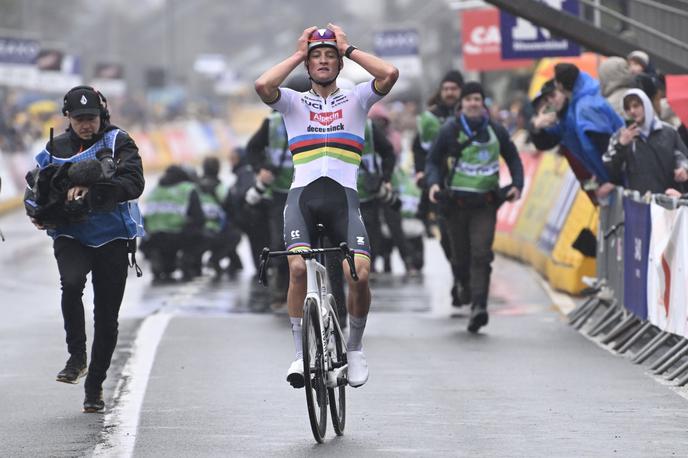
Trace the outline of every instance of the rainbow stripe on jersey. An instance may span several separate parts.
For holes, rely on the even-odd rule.
[[[364,139],[356,135],[344,133],[337,133],[335,134],[313,134],[297,136],[289,140],[289,148],[291,152],[294,164],[298,166],[326,156],[332,157],[356,166],[360,165],[362,152],[364,144]]]

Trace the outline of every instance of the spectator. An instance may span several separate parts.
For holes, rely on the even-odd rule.
[[[616,113],[622,116],[624,112],[622,104],[623,98],[627,90],[637,87],[634,75],[630,70],[628,62],[623,58],[614,56],[609,58],[600,64],[598,72],[602,95],[612,107]]]
[[[622,119],[601,96],[599,88],[599,83],[586,73],[581,71],[574,64],[566,63],[560,63],[555,66],[555,86],[567,98],[568,106],[564,117],[547,128],[548,134],[559,137],[560,141],[593,176],[592,180],[586,188],[595,188],[599,198],[605,196],[613,189],[613,185],[609,183],[609,176],[602,162],[602,155],[607,149],[611,135],[623,125]]]
[[[628,54],[627,59],[628,64],[630,72],[635,75],[642,73],[645,73],[649,75],[654,78],[656,78],[657,74],[656,70],[653,65],[650,61],[650,57],[646,52],[639,50],[635,50]]]
[[[530,139],[538,150],[545,151],[559,146],[561,136],[548,133],[546,128],[554,125],[565,117],[568,107],[568,102],[564,94],[555,88],[554,79],[545,82],[540,91],[531,102],[535,114],[532,119],[529,128]],[[588,170],[566,147],[562,146],[558,149],[558,153],[564,156],[581,186],[593,177]],[[594,192],[586,191],[588,196],[593,204],[597,205],[597,198]]]
[[[684,182],[688,181],[688,150],[680,138],[676,130],[661,121],[656,114],[647,95],[641,89],[631,89],[624,95],[623,104],[629,125],[618,130],[611,139],[609,148],[604,157],[604,163],[614,183],[622,185],[630,189],[642,192],[680,194]]]

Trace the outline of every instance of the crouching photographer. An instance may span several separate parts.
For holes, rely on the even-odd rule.
[[[88,86],[78,86],[65,93],[62,112],[70,121],[66,132],[57,136],[36,156],[37,168],[26,175],[28,185],[24,200],[27,213],[38,229],[45,230],[53,239],[54,254],[59,270],[62,292],[61,303],[67,347],[70,356],[64,368],[57,374],[57,381],[74,384],[86,374],[83,412],[99,412],[104,410],[102,387],[117,342],[118,330],[118,315],[125,287],[130,255],[134,266],[135,238],[143,235],[143,228],[136,200],[144,189],[143,169],[137,146],[127,133],[110,123],[106,99],[101,93]],[[92,275],[94,298],[94,332],[90,363],[87,368],[85,320],[82,296],[88,272]]]

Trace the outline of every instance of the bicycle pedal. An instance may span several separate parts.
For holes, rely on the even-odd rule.
[[[346,375],[347,365],[332,370],[327,373],[327,377],[326,384],[328,388],[333,388],[345,385],[349,382],[348,381]]]

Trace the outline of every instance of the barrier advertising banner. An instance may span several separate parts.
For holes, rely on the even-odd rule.
[[[569,169],[563,157],[553,153],[543,153],[542,157],[531,187],[517,223],[514,229],[514,233],[520,239],[535,243],[539,237],[555,201],[560,193],[564,177]]]
[[[688,279],[686,272],[688,253],[688,209],[681,207],[677,210],[668,210],[656,204],[651,204],[652,231],[650,239],[650,250],[648,262],[648,317],[651,323],[663,330],[684,336],[688,336],[688,327],[686,323],[686,318],[688,309],[686,292],[686,283]]]
[[[651,231],[651,213],[649,204],[635,201],[629,198],[624,198],[623,203],[625,216],[624,245],[624,305],[628,310],[641,319],[646,319],[648,314],[647,299],[647,285],[648,261]]]
[[[547,221],[542,231],[538,240],[538,247],[546,253],[551,253],[557,241],[558,237],[580,188],[579,184],[570,168],[565,177],[561,190],[555,203],[552,207],[547,218]]]
[[[498,211],[497,216],[497,223],[496,230],[502,232],[511,232],[516,224],[522,208],[527,200],[528,194],[541,159],[541,155],[535,155],[527,153],[521,153],[520,155],[523,166],[524,176],[524,186],[521,197],[518,201],[512,202],[505,202]],[[500,186],[505,186],[511,183],[511,177],[506,163],[502,160],[500,163]]]

